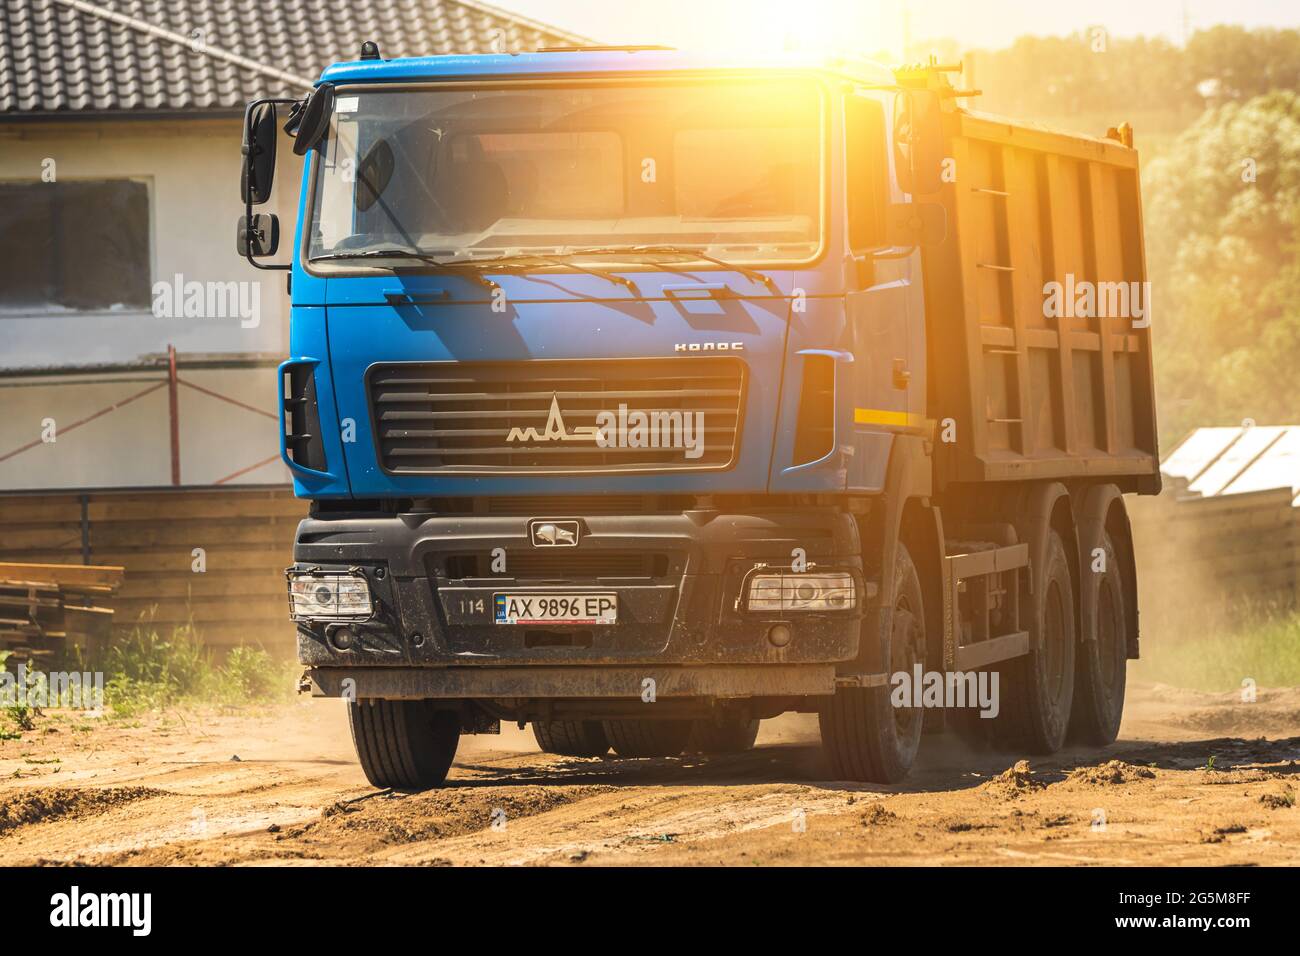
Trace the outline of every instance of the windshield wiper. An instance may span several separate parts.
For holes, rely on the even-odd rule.
[[[568,254],[615,254],[619,253],[680,255],[697,258],[736,272],[749,279],[761,284],[777,296],[782,294],[774,279],[760,271],[715,257],[697,248],[668,244],[654,244],[625,247],[611,246],[586,248],[573,250]]]
[[[605,270],[593,268],[569,261],[567,257],[575,253],[567,253],[559,255],[539,253],[519,253],[510,255],[474,260],[467,260],[456,264],[475,265],[511,265],[520,266],[527,261],[540,261],[567,268],[603,279],[626,288],[640,298],[641,292],[638,286],[633,280]]]
[[[354,252],[334,253],[311,257],[310,262],[362,258],[390,258],[413,259],[434,267],[440,271],[455,274],[460,272],[457,264],[448,263],[428,255],[405,249],[381,249]],[[466,276],[490,291],[495,292],[501,288],[496,282],[474,270]]]

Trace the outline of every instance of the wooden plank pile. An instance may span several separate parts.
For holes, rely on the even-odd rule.
[[[0,563],[0,649],[28,662],[40,661],[76,647],[93,655],[102,650],[110,639],[113,620],[112,597],[123,584],[125,573],[123,567],[27,563]]]

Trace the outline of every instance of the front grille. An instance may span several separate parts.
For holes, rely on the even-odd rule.
[[[680,357],[675,359],[402,363],[375,365],[368,372],[368,388],[380,463],[387,472],[396,474],[463,473],[558,473],[719,469],[732,465],[736,454],[745,390],[745,365],[736,358]],[[614,425],[603,434],[613,440],[603,447],[594,439],[596,427]]]

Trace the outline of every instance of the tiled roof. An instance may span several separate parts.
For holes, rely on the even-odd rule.
[[[256,96],[298,96],[301,88],[275,75],[278,71],[314,80],[329,63],[356,58],[363,40],[376,40],[384,57],[455,53],[528,51],[542,46],[581,43],[583,39],[472,0],[84,0],[0,0],[0,118],[58,114],[234,112]],[[89,10],[92,5],[192,40],[188,46]],[[267,73],[239,66],[202,50],[205,43],[268,67]]]

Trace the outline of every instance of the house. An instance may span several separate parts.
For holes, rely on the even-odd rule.
[[[141,619],[161,634],[192,624],[207,645],[222,649],[252,642],[291,654],[294,632],[286,617],[283,573],[303,503],[293,499],[279,455],[276,369],[288,347],[285,273],[256,271],[234,253],[244,104],[261,96],[300,97],[326,64],[356,58],[362,41],[375,40],[385,56],[530,49],[584,40],[468,0],[0,0],[0,560],[120,565],[126,568],[126,582],[114,602],[120,627],[128,631]],[[258,211],[276,212],[291,229],[298,202],[299,158],[282,147],[274,198]]]
[[[326,64],[357,57],[362,41],[375,40],[384,56],[532,49],[584,40],[472,0],[349,0],[345,4],[292,0],[0,0],[0,491],[286,483],[288,475],[279,459],[276,367],[286,354],[288,311],[284,272],[257,272],[235,254],[242,112],[247,101],[261,96],[300,97]],[[270,211],[292,228],[298,202],[299,158],[283,147]]]

